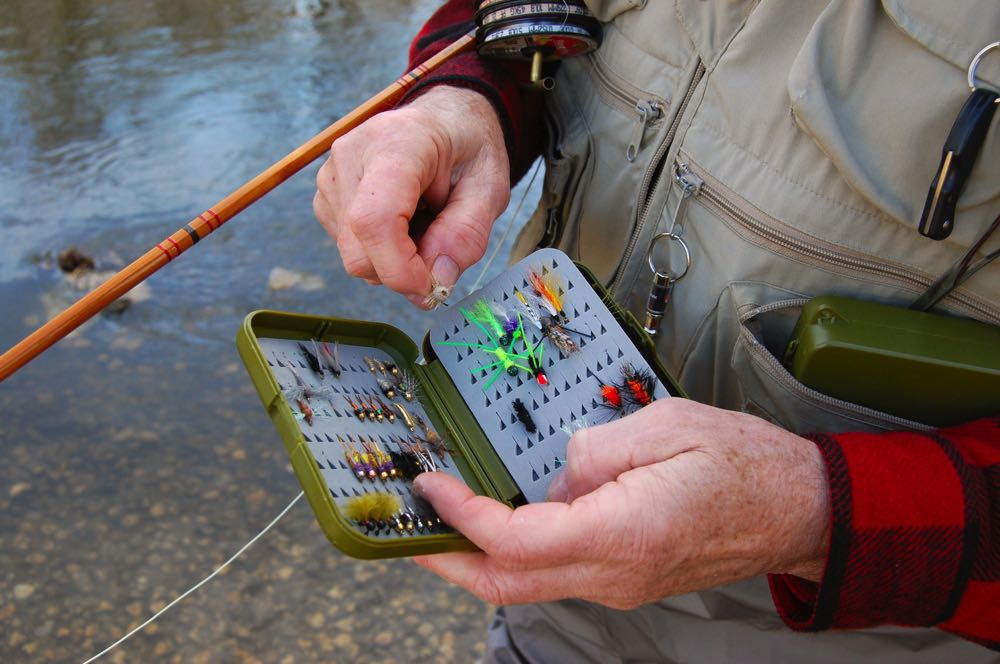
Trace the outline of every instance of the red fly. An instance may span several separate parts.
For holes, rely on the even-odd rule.
[[[639,407],[643,407],[652,403],[653,399],[652,393],[655,387],[655,379],[652,373],[647,369],[637,370],[630,365],[625,365],[622,370],[624,381],[623,385],[627,390],[629,400]]]
[[[314,414],[311,408],[308,404],[304,398],[297,398],[296,401],[305,420],[307,424],[312,425],[313,421]]]
[[[616,410],[620,410],[622,407],[622,396],[617,386],[602,384],[600,388],[601,396],[605,403]]]

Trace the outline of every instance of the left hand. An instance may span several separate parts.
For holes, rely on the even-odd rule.
[[[415,480],[415,490],[431,501],[441,518],[476,544],[482,551],[415,557],[416,562],[494,605],[539,602],[575,597],[625,610],[672,595],[700,590],[772,572],[791,573],[817,582],[822,575],[829,538],[829,494],[824,462],[815,444],[758,418],[677,398],[666,398],[622,419],[576,432],[569,441],[565,469],[548,490],[551,502],[531,504],[514,509],[487,497],[477,496],[460,480],[442,473],[423,474]]]

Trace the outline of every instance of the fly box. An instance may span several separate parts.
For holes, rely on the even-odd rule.
[[[439,520],[429,505],[412,493],[412,479],[422,471],[436,470],[457,476],[476,492],[513,506],[544,500],[549,483],[565,461],[566,445],[573,431],[621,416],[660,398],[683,395],[677,385],[656,360],[653,343],[630,314],[621,310],[587,271],[557,250],[545,249],[532,254],[459,303],[440,310],[423,342],[423,360],[415,343],[399,330],[384,323],[268,311],[249,313],[237,336],[237,347],[267,411],[281,435],[295,471],[323,531],[335,546],[355,558],[380,558],[474,549],[471,543]]]
[[[954,318],[837,296],[822,296],[810,300],[803,309],[784,357],[784,362],[796,379],[819,392],[916,421],[937,426],[946,426],[1000,413],[1000,328],[972,320]]]

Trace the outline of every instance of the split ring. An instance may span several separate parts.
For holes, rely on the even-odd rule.
[[[1000,94],[1000,90],[992,86],[983,84],[976,76],[976,72],[981,61],[989,52],[995,49],[1000,49],[1000,40],[987,45],[976,54],[969,67],[967,74],[967,82],[972,91],[979,89],[986,89]],[[1000,103],[999,97],[994,103]]]
[[[663,232],[654,236],[650,242],[647,251],[647,261],[651,270],[655,274],[669,274],[672,281],[677,281],[684,277],[688,271],[691,265],[691,255],[689,247],[686,243],[678,234],[671,232]],[[683,269],[680,273],[675,275],[672,271],[667,273],[661,271],[657,269],[653,261],[652,253],[655,246],[658,241],[667,238],[673,241],[679,243],[685,254],[685,264]]]

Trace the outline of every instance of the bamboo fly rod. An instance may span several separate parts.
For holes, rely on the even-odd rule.
[[[150,276],[210,233],[329,150],[334,140],[357,126],[372,116],[396,103],[426,75],[451,58],[472,48],[476,42],[474,29],[400,78],[189,222],[94,290],[87,294],[0,356],[0,381],[4,380],[24,365]]]

